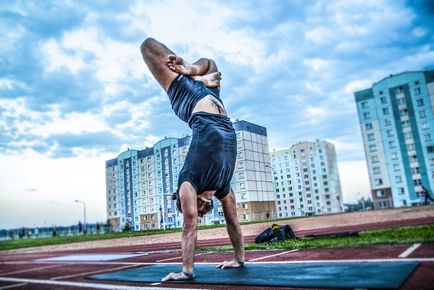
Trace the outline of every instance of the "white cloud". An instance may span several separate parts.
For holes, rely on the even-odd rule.
[[[88,132],[97,132],[111,129],[106,124],[99,116],[89,113],[74,113],[76,112],[62,114],[58,105],[50,106],[45,112],[37,112],[32,110],[27,106],[27,102],[25,98],[20,98],[13,100],[8,100],[0,99],[0,107],[3,108],[2,117],[13,121],[8,123],[8,127],[15,130],[20,135],[35,135],[44,138],[54,134],[72,133],[77,134]]]
[[[305,110],[306,113],[309,117],[314,118],[323,118],[327,116],[329,111],[327,108],[318,107],[314,106],[308,106]]]
[[[371,87],[373,82],[369,80],[355,80],[348,82],[345,86],[344,91],[348,94],[352,94],[357,91]]]
[[[86,65],[85,61],[83,60],[83,56],[76,54],[72,54],[63,49],[53,38],[47,42],[41,45],[42,54],[45,60],[46,64],[46,72],[54,72],[60,69],[67,68],[71,73],[76,74],[80,72]]]
[[[25,83],[18,80],[13,79],[9,78],[0,78],[0,90],[4,90],[23,89],[28,90],[29,88]]]
[[[327,60],[318,58],[313,58],[311,59],[306,59],[304,60],[304,64],[314,71],[318,72],[319,71],[323,71],[327,69],[329,65],[329,63]]]
[[[426,35],[428,31],[424,28],[420,27],[417,27],[413,29],[412,32],[414,36],[419,38],[424,36]]]
[[[129,87],[122,84],[126,81],[136,80],[139,81],[145,73],[149,74],[144,68],[144,63],[140,55],[138,42],[133,44],[118,41],[107,37],[104,31],[99,30],[95,27],[85,27],[65,32],[60,40],[51,39],[41,44],[40,50],[46,64],[46,71],[50,73],[65,67],[73,73],[77,73],[85,70],[96,77],[96,78],[104,88],[105,97],[114,96],[118,96],[128,91]]]
[[[333,32],[330,30],[324,27],[314,27],[316,28],[309,29],[305,32],[305,36],[307,41],[317,45],[326,44],[324,43],[329,43],[332,38]]]
[[[164,43],[170,48],[174,50],[179,47],[184,51],[174,51],[183,55],[187,59],[194,57],[224,58],[235,64],[252,66],[256,67],[262,64],[264,52],[264,44],[259,41],[247,31],[243,29],[234,29],[229,27],[228,23],[239,15],[228,7],[219,3],[209,2],[193,2],[196,4],[191,6],[191,1],[169,1],[169,5],[163,2],[156,2],[144,4],[139,2],[130,9],[132,17],[131,21],[133,26],[139,31],[143,31],[146,35],[151,36]],[[209,16],[212,10],[212,17]]]
[[[368,173],[366,162],[365,160],[358,160],[354,161],[342,161],[338,162],[339,171],[344,203],[354,203],[362,196],[366,198],[371,196],[370,193],[370,189]]]

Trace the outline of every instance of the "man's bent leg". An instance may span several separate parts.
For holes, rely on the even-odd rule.
[[[166,62],[169,54],[175,54],[163,44],[152,38],[148,38],[141,44],[141,52],[144,60],[157,81],[158,81],[165,91],[167,91],[173,79],[179,74],[169,69]]]

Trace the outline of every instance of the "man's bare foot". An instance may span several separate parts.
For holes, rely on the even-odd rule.
[[[192,76],[193,79],[197,81],[202,81],[205,85],[207,87],[215,88],[220,87],[220,80],[222,79],[221,74],[220,72],[216,72],[201,76]]]
[[[169,68],[170,69],[175,72],[180,74],[187,75],[193,75],[193,67],[185,61],[180,57],[176,55],[172,54],[169,54],[167,58],[167,64]]]

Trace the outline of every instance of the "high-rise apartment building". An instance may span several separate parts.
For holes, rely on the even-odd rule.
[[[277,213],[279,218],[341,212],[342,210],[342,195],[336,153],[334,145],[325,141],[318,141],[314,142],[301,142],[292,146],[288,149],[278,151],[274,151],[270,153],[273,171],[276,197],[276,205]]]
[[[142,150],[129,150],[120,154],[117,158],[106,161],[107,214],[113,226],[119,230],[124,228],[127,224],[134,230],[141,230],[163,228],[176,228],[182,226],[182,215],[177,210],[175,201],[171,199],[172,194],[177,188],[179,171],[182,169],[189,147],[191,136],[179,138],[166,138],[156,143],[153,147]],[[234,126],[237,137],[237,158],[235,171],[231,184],[236,196],[239,220],[261,219],[274,213],[274,196],[271,175],[265,165],[269,163],[268,145],[266,128],[244,121],[235,121]],[[214,209],[200,220],[200,224],[224,223],[223,212],[219,200],[214,199]]]
[[[368,88],[354,93],[356,102],[371,185],[371,194],[375,208],[399,207],[420,204],[421,185],[424,185],[431,193],[434,185],[434,70],[424,71],[406,72],[387,77]]]

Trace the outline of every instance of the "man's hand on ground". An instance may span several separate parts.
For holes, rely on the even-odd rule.
[[[237,261],[233,260],[229,261],[225,261],[216,266],[218,268],[224,269],[227,268],[234,268],[241,267],[241,266]]]
[[[168,274],[168,275],[161,279],[162,282],[173,280],[190,280],[194,279],[194,275],[193,277],[188,277],[182,272],[176,273],[172,272]]]

